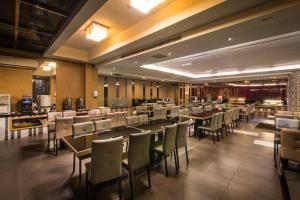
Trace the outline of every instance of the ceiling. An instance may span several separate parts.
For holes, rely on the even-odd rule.
[[[73,14],[75,14],[84,3],[87,0],[1,0],[0,13],[0,47],[11,49],[21,50],[38,53],[42,54],[51,43]]]
[[[130,7],[130,0],[109,0],[88,20],[66,41],[64,45],[84,50],[88,50],[98,45],[101,45],[101,41],[100,43],[90,40],[86,40],[85,35],[85,29],[92,21],[98,22],[107,27],[109,27],[109,33],[108,37],[112,37],[122,31],[144,19],[150,15],[153,15],[156,11],[174,1],[175,0],[166,0],[160,5],[153,10],[147,15],[144,14],[134,8]]]
[[[128,76],[132,74],[149,79],[156,79],[172,81],[193,82],[204,82],[216,80],[230,80],[230,78],[237,79],[235,74],[220,77],[200,78],[192,78],[165,72],[141,68],[140,66],[147,64],[152,64],[158,67],[182,72],[182,75],[186,72],[203,75],[204,74],[256,69],[300,63],[299,52],[300,54],[300,21],[295,19],[299,19],[300,15],[299,11],[300,5],[298,4],[271,12],[252,19],[216,30],[212,31],[200,31],[193,37],[187,37],[169,45],[165,45],[160,48],[156,48],[127,57],[114,60],[108,63],[98,64],[100,74]],[[264,77],[270,77],[269,74],[259,73]],[[181,66],[190,62],[191,66]],[[158,59],[157,54],[164,58]],[[232,41],[227,41],[230,36]]]

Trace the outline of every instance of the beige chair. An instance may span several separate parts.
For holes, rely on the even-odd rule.
[[[144,115],[138,115],[139,120],[139,124],[140,124],[144,125],[142,124],[148,124],[149,123],[149,119],[147,114],[142,114]]]
[[[147,106],[136,106],[136,111],[138,115],[140,114],[144,114],[147,110]]]
[[[192,114],[198,114],[203,112],[202,107],[192,107]]]
[[[89,115],[92,117],[97,117],[101,116],[101,109],[92,109],[89,111]]]
[[[113,128],[114,127],[117,127],[118,125],[117,115],[119,114],[115,113],[106,113],[106,117],[107,119],[111,119],[112,123]]]
[[[167,109],[165,108],[160,108],[160,112],[159,117],[160,120],[166,120],[167,118]]]
[[[153,116],[149,118],[150,120],[155,121],[153,120],[158,120],[160,117],[160,112],[161,108],[153,108]]]
[[[218,123],[219,115],[220,114],[216,113],[212,116],[212,119],[209,126],[200,126],[197,128],[204,130],[204,131],[208,131],[211,136],[212,134],[214,145],[215,143],[215,136],[219,137],[218,134]]]
[[[86,163],[86,188],[87,194],[89,186],[92,186],[93,190],[94,195],[94,189],[97,184],[113,180],[117,181],[119,185],[119,199],[122,199],[122,189],[121,185],[122,175],[122,153],[123,137],[119,137],[110,139],[102,140],[94,140],[92,143],[91,162]]]
[[[102,117],[106,117],[107,113],[111,113],[111,109],[107,107],[99,107],[99,108],[101,111],[101,115]]]
[[[47,149],[49,150],[50,146],[50,134],[54,132],[55,132],[55,121],[56,117],[62,117],[62,112],[49,112],[47,115],[47,121],[48,127],[47,125],[48,131],[48,145]]]
[[[283,128],[281,130],[281,137],[280,158],[284,160],[289,160],[297,162],[300,162],[300,130],[287,129]]]
[[[64,111],[63,113],[63,117],[75,117],[76,115],[76,111],[68,110],[70,111]]]
[[[300,118],[300,112],[293,112],[294,118],[299,120]]]
[[[90,121],[91,122],[87,122],[77,123],[72,125],[72,129],[73,137],[78,137],[88,134],[94,134],[95,132],[95,128],[94,123]]]
[[[62,112],[50,112],[47,114],[48,122],[55,122],[56,117],[62,117]]]
[[[219,112],[218,115],[218,129],[219,133],[218,136],[220,134],[222,137],[223,139],[223,127],[224,113],[223,112]]]
[[[212,105],[208,105],[206,106],[205,106],[204,110],[208,112],[212,111],[213,107]]]
[[[124,159],[123,157],[122,163],[123,167],[127,169],[129,171],[130,185],[131,198],[133,198],[134,194],[133,185],[133,176],[135,171],[142,168],[146,168],[148,177],[148,187],[151,188],[150,171],[149,166],[150,162],[149,159],[150,137],[150,131],[148,131],[143,133],[131,134],[129,138],[129,147],[127,155]]]
[[[90,115],[84,115],[80,116],[75,116],[74,119],[74,123],[75,123],[90,122],[91,120]]]
[[[190,122],[186,121],[177,124],[177,128],[175,144],[176,149],[177,163],[177,167],[178,171],[180,167],[179,160],[178,149],[183,148],[184,146],[185,150],[186,156],[186,161],[188,165],[189,163],[188,153],[187,146],[187,135],[189,123]]]
[[[137,116],[128,116],[124,119],[126,119],[126,125],[132,126],[133,125],[138,125],[139,123],[139,117]]]
[[[56,156],[58,154],[57,147],[57,141],[62,139],[65,135],[66,136],[72,135],[72,125],[74,121],[74,118],[72,117],[56,117],[55,122],[55,131],[54,144]]]
[[[160,155],[163,156],[165,165],[165,172],[167,177],[168,177],[168,173],[167,156],[168,156],[172,153],[174,153],[174,155],[176,155],[176,150],[175,143],[176,137],[177,125],[175,124],[173,125],[167,126],[166,125],[163,139],[163,143],[162,144],[155,147],[152,149]],[[178,156],[174,156],[175,166],[177,172],[177,157]]]
[[[104,120],[100,120],[94,121],[95,131],[96,134],[101,133],[105,133],[109,131],[111,131],[112,127],[112,120],[110,119],[106,119]]]
[[[167,118],[171,119],[175,119],[179,117],[179,114],[180,106],[172,106],[170,112],[171,113],[167,115]]]
[[[126,125],[126,119],[125,119],[128,115],[128,111],[124,111],[120,112],[117,112],[117,122],[118,126],[122,126]]]

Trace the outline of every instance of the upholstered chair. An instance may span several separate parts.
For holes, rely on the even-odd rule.
[[[294,161],[299,163],[300,161],[300,130],[298,130],[282,128],[281,131],[281,137],[280,158],[284,160],[289,160]]]
[[[117,112],[117,122],[118,126],[122,126],[126,125],[126,118],[128,115],[128,111],[119,111],[121,112]]]
[[[72,127],[73,137],[79,137],[83,135],[90,134],[94,134],[95,130],[95,128],[94,123],[90,121],[91,122],[85,122],[73,124]]]
[[[155,147],[152,149],[160,155],[163,156],[165,165],[165,172],[167,177],[168,177],[168,173],[167,156],[168,156],[172,153],[176,154],[175,149],[176,149],[175,144],[176,136],[177,126],[175,123],[174,125],[166,126],[165,129],[163,140],[162,144]],[[177,158],[178,157],[174,156],[175,166],[177,172]]]
[[[111,119],[112,123],[113,128],[114,127],[117,127],[118,126],[117,113],[106,113],[106,117],[107,119]]]
[[[158,120],[160,117],[160,109],[162,108],[153,108],[153,116],[148,119],[153,120]]]
[[[65,135],[66,136],[72,135],[72,125],[74,121],[74,118],[72,117],[56,117],[55,120],[55,134],[54,143],[56,155],[57,155],[57,141],[62,139]]]
[[[202,107],[192,107],[192,114],[198,114],[202,112],[203,112]]]
[[[218,130],[222,137],[223,139],[223,123],[224,113],[222,112],[217,113],[219,114],[218,117]]]
[[[126,119],[126,125],[130,125],[128,126],[132,125],[130,126],[134,125],[138,125],[139,123],[139,117],[137,116],[128,116],[124,119]]]
[[[166,120],[167,118],[167,108],[160,108],[160,112],[159,119],[162,120]]]
[[[91,119],[90,115],[84,115],[80,116],[75,116],[74,119],[74,123],[75,123],[90,122],[91,120]]]
[[[76,111],[68,110],[70,111],[64,111],[63,113],[63,117],[75,117],[76,115]]]
[[[104,120],[100,120],[94,121],[95,131],[96,134],[101,133],[105,133],[109,131],[111,131],[112,127],[112,120],[110,119],[106,119]]]
[[[179,117],[179,114],[180,106],[172,106],[170,112],[171,113],[167,115],[167,118],[171,119],[175,119]]]
[[[143,133],[131,134],[129,138],[129,148],[126,156],[123,158],[122,163],[123,167],[129,171],[130,185],[131,199],[134,195],[133,182],[134,171],[142,168],[146,168],[148,177],[148,187],[151,188],[150,171],[149,166],[150,162],[149,159],[150,137],[150,131],[147,131]]]
[[[211,136],[212,134],[214,145],[215,143],[215,136],[219,137],[218,136],[218,131],[217,133],[218,127],[218,121],[219,115],[220,114],[216,113],[212,116],[211,122],[209,126],[198,126],[199,129],[206,131],[208,131]]]
[[[139,120],[139,124],[148,124],[149,120],[148,115],[146,114],[142,114],[144,115],[138,115]]]
[[[86,188],[87,194],[90,185],[93,189],[93,195],[94,193],[94,189],[97,184],[114,180],[118,182],[119,186],[119,199],[122,199],[122,190],[121,186],[122,174],[122,151],[123,137],[119,137],[110,139],[102,140],[94,140],[92,143],[91,162],[86,163]]]
[[[180,167],[179,161],[179,157],[178,152],[179,149],[184,147],[185,149],[186,157],[186,161],[188,165],[189,163],[188,153],[187,146],[187,135],[188,131],[189,121],[187,121],[178,123],[177,124],[176,138],[175,143],[176,150],[177,162],[177,167],[178,171]]]

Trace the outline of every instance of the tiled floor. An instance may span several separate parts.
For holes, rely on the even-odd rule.
[[[147,189],[147,176],[142,176],[136,179],[134,183],[135,187],[136,199],[177,200],[188,199],[202,200],[227,199],[248,200],[268,199],[272,200],[281,199],[281,195],[280,186],[273,160],[273,148],[264,145],[254,144],[255,139],[263,142],[272,141],[274,136],[271,130],[255,129],[255,125],[262,120],[253,120],[248,124],[242,124],[241,129],[243,132],[236,131],[214,145],[210,137],[200,140],[193,138],[188,138],[189,150],[190,164],[186,167],[184,151],[180,151],[180,159],[181,167],[179,175],[175,175],[173,159],[169,161],[169,168],[170,178],[165,178],[163,163],[151,171],[152,187],[151,191]],[[67,150],[60,150],[58,157],[43,152],[46,145],[46,136],[37,136],[0,143],[0,199],[6,200],[23,199],[21,200],[72,199],[86,199],[82,185],[82,190],[78,185],[78,170],[72,177],[72,163],[73,155]],[[97,195],[97,199],[118,199],[117,187],[108,187],[98,190]],[[129,188],[128,180],[123,181],[123,196],[128,200],[129,192]]]

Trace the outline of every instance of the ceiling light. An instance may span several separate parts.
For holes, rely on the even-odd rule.
[[[116,68],[117,67],[113,67],[114,71]]]
[[[121,84],[118,82],[117,81],[115,85],[118,86]]]
[[[49,62],[48,66],[50,66],[52,68],[56,68],[56,63],[54,62]]]
[[[86,38],[90,40],[93,40],[98,42],[104,39],[108,36],[108,28],[98,23],[94,22],[93,22],[85,29],[86,33]]]
[[[51,71],[52,67],[48,65],[47,65],[43,67],[43,71]]]
[[[131,5],[133,7],[146,14],[147,13],[152,9],[157,6],[163,2],[165,1],[163,0],[131,0],[130,6]]]
[[[228,41],[232,41],[232,38],[230,37],[229,36]]]
[[[170,52],[169,51],[168,56],[171,56],[173,54]]]
[[[292,65],[279,66],[275,67],[263,68],[253,69],[238,71],[233,71],[221,72],[206,74],[197,74],[186,72],[187,71],[177,70],[172,68],[164,67],[158,65],[148,64],[150,65],[145,65],[139,66],[143,68],[144,68],[173,74],[197,79],[214,77],[225,76],[233,75],[248,74],[262,73],[269,72],[284,71],[300,69],[300,64]]]
[[[104,84],[104,87],[108,87],[108,84]]]

